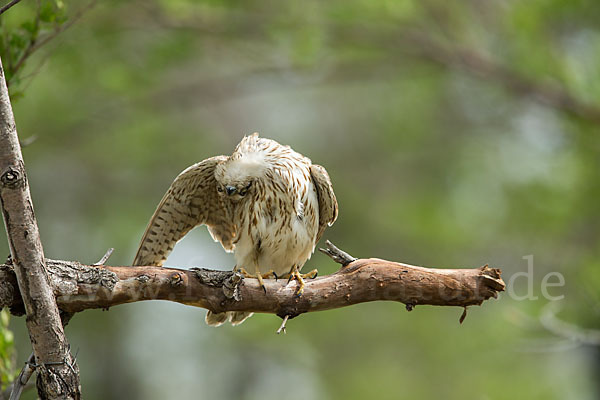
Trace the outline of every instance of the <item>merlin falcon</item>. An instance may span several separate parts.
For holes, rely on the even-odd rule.
[[[337,218],[338,206],[329,175],[323,167],[312,163],[310,159],[273,140],[259,137],[258,132],[243,138],[231,156],[214,156],[191,166],[178,175],[159,204],[147,227],[134,260],[133,266],[161,266],[177,242],[197,225],[206,225],[213,239],[221,244],[226,251],[233,252],[236,263],[234,270],[240,271],[244,276],[258,279],[264,289],[263,278],[284,277],[298,280],[298,294],[302,293],[304,285],[303,278],[316,276],[316,269],[305,275],[300,274],[300,270],[309,258],[327,226],[331,226]],[[218,326],[228,321],[236,326],[253,314],[249,312],[231,312],[215,313],[208,311],[206,321],[209,325]]]

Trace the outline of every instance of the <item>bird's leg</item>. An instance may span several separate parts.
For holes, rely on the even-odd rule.
[[[318,269],[314,269],[304,274],[298,274],[304,279],[313,279],[317,277],[318,275]],[[279,279],[288,279],[288,284],[293,278],[294,280],[294,268],[298,269],[295,265],[289,273],[284,274],[281,276],[276,276],[278,280]]]
[[[260,271],[258,266],[256,266],[256,274],[251,274],[242,267],[236,267],[236,270],[242,274],[246,278],[252,278],[258,280],[262,289],[266,294],[266,288],[263,279],[269,279],[278,278],[272,269],[266,273],[262,274]]]
[[[256,275],[252,275],[248,272],[242,267],[236,267],[236,271],[240,272],[245,278],[249,278],[258,279],[257,275],[261,273],[258,271]],[[272,269],[267,272],[261,275],[263,279],[278,279],[281,277],[278,277]]]
[[[254,252],[254,258],[253,256],[254,261],[256,277],[259,281],[260,285],[266,295],[266,288],[264,285],[263,276],[261,273],[259,266],[259,262],[258,257],[259,259],[260,243],[260,238],[258,242],[259,243],[257,248]]]
[[[298,288],[296,292],[296,296],[299,296],[303,294],[305,284],[304,279],[312,279],[316,277],[318,273],[317,268],[305,274],[300,273],[297,265],[294,265],[291,270],[289,274],[284,275],[283,278],[288,277],[288,283],[293,279],[297,280],[299,284]]]
[[[304,290],[305,283],[303,278],[301,274],[299,273],[297,265],[294,265],[288,279],[288,283],[293,279],[297,280],[299,285],[296,292],[296,296],[301,296]]]
[[[258,265],[256,265],[256,270],[255,268],[256,273],[256,277],[258,280],[262,289],[266,295],[266,288],[264,285],[264,283],[262,275],[258,267]]]

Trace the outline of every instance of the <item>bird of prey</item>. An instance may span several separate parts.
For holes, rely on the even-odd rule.
[[[316,276],[316,269],[302,276],[299,271],[313,252],[326,227],[333,224],[338,214],[337,202],[328,173],[321,165],[312,164],[310,159],[273,140],[259,137],[258,132],[243,138],[231,156],[216,156],[192,165],[178,175],[159,204],[151,219],[143,236],[133,264],[161,266],[176,243],[195,226],[206,225],[214,240],[220,242],[226,251],[235,253],[236,269],[246,276],[258,279],[264,290],[263,277],[287,277],[298,281],[297,293],[301,295],[304,285],[303,278]],[[228,321],[235,325],[240,324],[253,313],[233,312],[214,313],[209,311],[206,316],[206,324],[218,326]]]

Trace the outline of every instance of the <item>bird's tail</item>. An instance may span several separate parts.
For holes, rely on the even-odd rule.
[[[233,326],[238,325],[242,323],[248,318],[254,314],[251,312],[245,312],[235,311],[219,313],[213,313],[212,311],[208,311],[205,318],[207,325],[216,327],[221,325],[229,321]]]

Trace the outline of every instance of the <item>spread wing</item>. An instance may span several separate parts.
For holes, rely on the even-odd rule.
[[[147,265],[161,266],[176,243],[194,227],[201,224],[207,224],[213,239],[221,243],[225,250],[232,251],[234,246],[232,242],[235,236],[235,225],[232,221],[231,214],[218,195],[216,180],[214,176],[215,167],[228,158],[224,156],[217,156],[205,160],[189,167],[178,175],[162,199],[153,215],[143,236],[133,263],[134,266]]]
[[[319,227],[316,240],[318,242],[326,228],[334,223],[338,215],[338,206],[330,178],[324,167],[313,164],[310,168],[312,180],[317,190],[318,201],[319,205]]]

